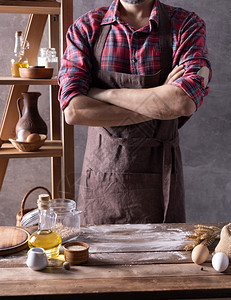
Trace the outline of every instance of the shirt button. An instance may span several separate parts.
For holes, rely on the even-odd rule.
[[[132,58],[132,62],[135,63],[137,62],[137,59],[136,58]]]

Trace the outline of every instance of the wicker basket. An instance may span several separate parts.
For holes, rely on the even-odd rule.
[[[35,187],[28,191],[25,195],[21,202],[21,208],[20,212],[17,213],[16,218],[16,226],[22,226],[21,223],[21,221],[24,215],[29,212],[35,209],[36,208],[27,209],[23,208],[25,207],[25,203],[29,195],[34,191],[38,189],[42,189],[47,192],[50,197],[50,200],[52,197],[50,191],[46,188],[42,186],[39,186]]]
[[[9,139],[9,140],[16,149],[22,152],[29,152],[36,151],[44,144],[47,137],[48,136],[40,134],[40,138],[41,138],[39,141],[30,143],[26,142],[21,142],[14,139]]]

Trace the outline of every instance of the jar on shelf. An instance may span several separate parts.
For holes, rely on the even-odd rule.
[[[56,56],[56,52],[55,48],[48,48],[47,51],[48,63],[48,67],[53,68],[53,75],[56,76],[58,75],[58,57]]]
[[[74,240],[80,235],[80,214],[83,212],[76,209],[76,203],[74,200],[68,199],[63,199],[59,198],[61,199],[51,199],[51,203],[50,210],[56,213],[56,222],[55,231],[61,236],[63,244],[64,243]]]
[[[42,66],[46,67],[47,65],[48,60],[47,55],[47,48],[40,48],[40,56],[38,56],[37,61],[38,66]]]
[[[41,48],[40,51],[40,56],[38,56],[37,60],[38,66],[44,66],[47,68],[53,68],[53,76],[57,76],[58,74],[58,57],[56,56],[56,52],[55,48]]]

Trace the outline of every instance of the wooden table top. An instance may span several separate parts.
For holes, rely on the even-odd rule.
[[[14,296],[18,299],[28,296],[38,299],[57,299],[65,294],[65,299],[72,299],[78,295],[82,297],[77,299],[107,299],[113,296],[119,299],[164,299],[213,298],[231,297],[231,266],[223,273],[216,272],[211,266],[211,253],[208,261],[201,266],[194,264],[191,260],[191,252],[184,251],[184,247],[191,242],[184,237],[195,229],[193,224],[143,224],[127,225],[106,225],[83,227],[78,240],[88,243],[90,247],[90,256],[87,264],[79,266],[72,266],[70,270],[66,270],[60,265],[54,264],[41,271],[33,271],[26,266],[26,249],[17,254],[0,257],[0,297],[9,296]],[[212,224],[221,228],[225,224]]]

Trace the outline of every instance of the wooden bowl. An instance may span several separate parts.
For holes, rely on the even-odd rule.
[[[9,139],[9,140],[16,149],[22,152],[28,152],[37,151],[44,143],[47,137],[46,135],[40,134],[40,136],[41,140],[36,142],[32,142],[32,143],[17,141],[16,139]]]
[[[89,255],[89,245],[85,243],[81,242],[70,242],[64,245],[64,256],[66,261],[74,265],[77,265],[82,264],[87,262]]]
[[[53,73],[53,68],[35,67],[31,67],[27,68],[19,68],[19,73],[21,78],[36,79],[49,79],[52,77]]]

